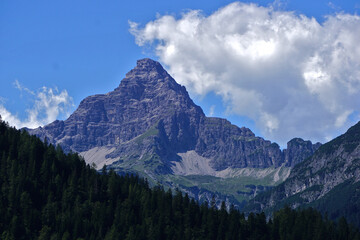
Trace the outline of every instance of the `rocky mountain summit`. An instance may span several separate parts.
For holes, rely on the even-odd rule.
[[[250,129],[243,127],[239,128],[225,119],[205,116],[201,108],[192,101],[184,86],[179,85],[163,68],[158,62],[147,58],[137,61],[136,67],[126,74],[119,86],[109,93],[90,96],[84,99],[74,113],[64,121],[56,121],[41,128],[28,130],[31,134],[35,134],[53,144],[59,144],[64,150],[79,152],[89,164],[95,163],[100,170],[105,164],[119,173],[131,172],[147,178],[154,184],[161,183],[170,187],[176,187],[188,192],[199,198],[205,196],[210,199],[214,192],[223,193],[227,196],[232,195],[240,201],[256,195],[258,191],[282,182],[289,174],[291,167],[312,155],[319,145],[300,139],[290,140],[287,149],[282,151],[278,145],[255,135]],[[224,185],[225,179],[229,183]]]
[[[274,166],[278,167],[285,162],[289,167],[311,155],[318,145],[314,145],[307,141],[296,139],[289,142],[288,149],[282,152],[277,144],[255,136],[250,129],[233,125],[225,119],[206,117],[200,107],[194,104],[185,88],[177,83],[163,68],[159,63],[150,59],[137,60],[137,66],[129,72],[116,89],[106,94],[100,94],[87,97],[80,104],[77,110],[66,121],[56,121],[42,128],[29,130],[30,134],[35,134],[43,138],[47,138],[49,142],[61,145],[66,151],[86,152],[92,149],[106,146],[114,151],[107,152],[106,158],[114,159],[134,155],[148,155],[157,154],[164,165],[168,166],[168,162],[181,160],[177,154],[193,150],[201,156],[210,159],[210,165],[216,170],[223,170],[229,167],[234,168],[242,168],[246,167],[263,168]]]

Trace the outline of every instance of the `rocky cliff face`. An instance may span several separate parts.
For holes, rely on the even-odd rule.
[[[358,218],[358,211],[356,210],[360,205],[359,199],[360,185],[360,122],[349,129],[346,133],[323,145],[315,152],[313,156],[300,163],[293,168],[290,175],[287,180],[267,193],[261,194],[253,199],[247,207],[247,211],[265,211],[270,212],[287,204],[295,208],[301,206],[314,206],[327,213],[335,218],[341,214],[351,216],[356,213]]]
[[[85,151],[97,146],[118,145],[128,141],[142,134],[161,120],[165,122],[171,120],[171,117],[179,115],[180,112],[187,117],[190,130],[194,124],[198,125],[199,118],[204,115],[201,109],[193,103],[184,87],[177,84],[163,69],[160,64],[149,59],[140,60],[135,69],[131,70],[121,82],[120,86],[113,91],[106,94],[101,94],[88,97],[83,100],[76,111],[65,121],[57,121],[42,128],[34,130],[33,133],[45,136],[52,142],[60,144],[66,149],[70,149],[79,152]],[[178,134],[179,138],[184,137],[189,131]],[[170,138],[175,138],[171,134]]]
[[[303,139],[299,138],[295,138],[293,139],[287,143],[287,149],[284,149],[283,153],[284,155],[284,161],[286,166],[293,167],[297,164],[301,162],[308,157],[312,156],[314,153],[321,145],[320,143],[312,144],[311,141],[304,141]]]
[[[36,134],[54,144],[60,144],[65,150],[85,153],[95,148],[107,147],[105,158],[124,161],[128,158],[140,158],[144,156],[154,155],[158,156],[162,165],[160,169],[171,172],[171,162],[181,160],[178,154],[193,150],[201,156],[210,159],[210,166],[218,171],[228,168],[238,168],[251,167],[256,168],[277,167],[286,162],[287,166],[292,166],[311,155],[317,147],[300,139],[292,140],[288,145],[288,150],[282,152],[277,144],[256,136],[248,129],[244,127],[240,128],[223,119],[206,117],[200,107],[194,104],[184,87],[176,83],[174,79],[167,73],[159,63],[150,59],[142,59],[137,62],[137,66],[127,74],[116,89],[106,94],[100,94],[88,97],[83,100],[76,111],[66,121],[56,121],[42,128],[28,130],[32,134]]]

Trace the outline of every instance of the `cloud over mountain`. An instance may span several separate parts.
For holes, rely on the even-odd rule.
[[[130,31],[135,37],[137,44],[141,46],[149,45],[153,47],[161,62],[167,65],[169,71],[179,83],[183,84],[194,94],[205,95],[210,92],[220,95],[230,111],[239,115],[247,116],[254,120],[264,136],[282,143],[295,136],[311,139],[317,141],[324,141],[336,135],[357,120],[360,106],[360,46],[357,41],[360,37],[360,16],[341,13],[327,17],[321,24],[315,19],[289,12],[276,10],[272,7],[262,7],[257,5],[236,2],[222,8],[208,16],[197,10],[188,11],[179,18],[169,15],[161,16],[143,26],[130,21]]]

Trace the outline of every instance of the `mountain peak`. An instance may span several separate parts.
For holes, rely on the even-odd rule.
[[[126,78],[123,80],[127,79],[131,79],[134,78],[138,79],[140,78],[144,80],[151,80],[159,78],[164,78],[169,76],[171,78],[169,75],[159,62],[156,61],[149,58],[145,58],[143,59],[137,60],[137,64],[135,68],[134,68],[126,74]]]
[[[60,144],[67,149],[79,152],[84,152],[94,148],[105,146],[118,149],[112,153],[113,157],[129,155],[131,146],[126,145],[143,135],[147,136],[148,132],[157,132],[155,138],[161,142],[155,142],[154,138],[149,139],[149,145],[145,144],[143,149],[144,153],[157,146],[157,152],[163,161],[167,162],[180,152],[195,151],[203,157],[210,159],[213,169],[221,170],[231,167],[255,167],[280,166],[283,160],[282,153],[277,145],[263,139],[255,137],[249,129],[239,128],[224,119],[207,118],[200,107],[193,102],[185,88],[176,82],[158,62],[148,58],[137,60],[137,65],[129,71],[116,89],[106,94],[100,94],[87,97],[80,104],[77,110],[66,120],[47,125],[45,130],[38,129],[36,133],[40,132],[55,144]],[[134,144],[133,148],[138,152],[138,146]]]
[[[194,105],[187,92],[185,88],[176,82],[162,66],[160,63],[149,58],[145,58],[137,61],[137,65],[131,70],[127,73],[125,78],[121,80],[119,85],[112,94],[118,94],[127,95],[126,99],[150,99],[154,100],[155,95],[159,97],[164,96],[160,102],[164,103],[163,99],[167,99],[171,98],[172,102],[182,102],[187,104]]]
[[[162,68],[160,63],[152,59],[148,58],[145,58],[137,60],[137,66],[135,67],[140,68],[144,68],[160,66]]]

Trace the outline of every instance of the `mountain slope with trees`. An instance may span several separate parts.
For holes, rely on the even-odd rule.
[[[275,213],[273,220],[267,221],[264,213],[250,214],[248,218],[232,207],[227,211],[224,202],[218,211],[214,202],[200,204],[178,191],[173,194],[170,190],[166,192],[159,186],[150,189],[146,181],[131,175],[121,176],[105,169],[100,173],[86,164],[84,160],[76,154],[72,153],[65,154],[60,147],[55,147],[24,131],[20,131],[10,127],[0,120],[0,235],[1,239],[124,239],[289,239],[360,239],[359,232],[348,225],[344,218],[336,225],[312,209],[297,211],[286,208]]]
[[[312,156],[294,167],[290,175],[287,180],[278,186],[265,193],[260,194],[250,201],[246,209],[248,211],[265,211],[269,213],[286,205],[288,205],[294,208],[315,207],[323,213],[327,213],[330,218],[335,220],[343,216],[360,228],[360,122],[353,126],[345,133],[320,147]]]

